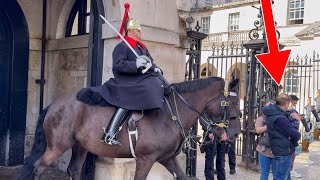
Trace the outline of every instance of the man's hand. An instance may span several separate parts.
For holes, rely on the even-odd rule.
[[[227,138],[227,134],[225,130],[224,129],[221,137],[221,141],[226,141],[228,137]]]
[[[301,120],[300,115],[299,117],[298,113],[294,112],[289,115],[291,116],[295,119],[299,121]]]
[[[146,56],[142,55],[140,56],[136,59],[136,63],[137,69],[141,67],[145,69],[146,68],[148,63],[151,63],[151,60]]]
[[[136,59],[136,65],[137,69],[143,67],[141,68],[145,68],[147,63],[147,61],[143,58],[140,56],[140,57]]]
[[[208,137],[211,138],[209,139],[213,141],[214,140],[214,136],[211,132],[210,134],[209,132]]]

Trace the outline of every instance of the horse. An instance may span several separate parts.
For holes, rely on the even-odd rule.
[[[70,94],[59,98],[46,108],[39,117],[36,129],[34,145],[30,154],[26,159],[18,179],[24,180],[31,179],[38,180],[43,171],[49,166],[68,149],[72,148],[72,156],[67,171],[73,180],[80,180],[82,166],[88,152],[104,157],[121,158],[133,158],[130,150],[127,129],[128,125],[126,122],[118,133],[118,138],[121,142],[122,146],[113,146],[100,142],[103,132],[102,128],[115,112],[116,108],[111,106],[104,107],[100,106],[91,106],[77,100],[75,94]],[[144,116],[137,123],[137,129],[139,133],[139,137],[136,142],[135,150],[136,158],[135,180],[142,180],[146,178],[151,168],[155,162],[159,162],[174,176],[178,179],[187,179],[180,166],[177,161],[176,157],[181,151],[184,138],[172,117],[169,108],[163,108],[163,110],[159,109],[148,110],[144,112]],[[239,81],[233,81],[225,85],[224,79],[217,77],[209,77],[209,78],[178,83],[170,85],[175,92],[168,95],[170,100],[176,103],[175,109],[183,131],[189,130],[192,125],[196,123],[202,113],[206,112],[211,119],[215,119],[228,115],[227,119],[234,119],[239,117],[239,97],[226,94],[226,91],[232,91],[237,85]],[[180,96],[180,98],[176,96],[177,92]],[[228,106],[220,106],[227,103]]]

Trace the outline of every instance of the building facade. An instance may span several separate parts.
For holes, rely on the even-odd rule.
[[[192,16],[200,26],[200,31],[208,34],[208,37],[203,41],[201,67],[201,74],[205,77],[210,74],[215,75],[220,74],[224,77],[229,78],[237,73],[243,84],[245,73],[240,71],[245,69],[246,64],[241,61],[236,61],[226,57],[230,54],[232,50],[235,55],[236,49],[241,50],[241,45],[249,41],[252,34],[251,30],[256,27],[260,27],[262,21],[261,16],[257,16],[260,12],[260,4],[259,0],[248,0],[232,1],[226,0],[222,1],[218,0],[215,1],[200,0],[192,2],[189,7],[185,6],[190,11],[181,12],[185,16]],[[302,113],[308,97],[315,97],[317,89],[320,89],[320,83],[316,80],[320,77],[319,72],[319,56],[320,50],[319,46],[320,16],[316,9],[320,4],[320,2],[312,0],[284,0],[282,1],[275,1],[272,6],[274,18],[278,32],[279,43],[284,45],[284,49],[291,49],[290,59],[281,83],[284,88],[283,91],[289,94],[294,94],[300,97],[301,100],[298,108]],[[225,56],[225,62],[228,59],[229,64],[222,66],[228,66],[221,68],[209,60],[214,55]],[[259,29],[257,33],[261,39],[263,30]]]

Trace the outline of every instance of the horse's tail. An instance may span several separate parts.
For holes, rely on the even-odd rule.
[[[47,146],[44,130],[43,125],[45,117],[49,108],[49,105],[47,108],[43,110],[42,114],[39,116],[36,129],[34,142],[30,155],[26,158],[24,166],[22,168],[21,173],[18,179],[19,180],[26,180],[30,179],[34,169],[34,164],[44,153],[46,149],[46,144]]]

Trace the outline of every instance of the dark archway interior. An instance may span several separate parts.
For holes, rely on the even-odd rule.
[[[0,8],[0,57],[0,81],[1,85],[0,92],[1,96],[0,101],[0,130],[1,134],[0,141],[0,165],[8,165],[10,166],[22,164],[24,160],[24,144],[25,140],[26,118],[27,95],[28,77],[29,51],[29,33],[25,17],[19,5],[16,1],[9,1]]]

